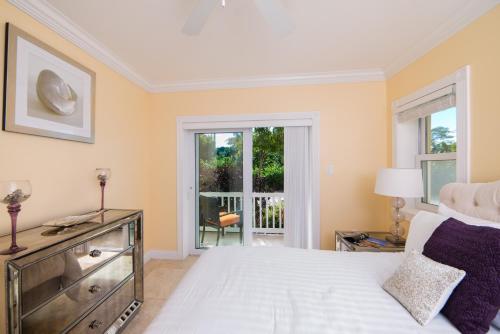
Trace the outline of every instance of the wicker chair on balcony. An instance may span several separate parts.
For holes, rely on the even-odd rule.
[[[220,234],[224,235],[224,228],[232,226],[239,226],[240,242],[242,242],[243,234],[243,222],[242,211],[229,212],[221,212],[221,208],[219,205],[219,200],[214,197],[209,197],[200,195],[200,223],[203,227],[201,241],[203,244],[207,225],[217,228],[217,238],[216,245],[219,246]]]

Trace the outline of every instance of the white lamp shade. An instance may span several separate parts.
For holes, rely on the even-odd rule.
[[[376,181],[375,192],[377,194],[394,197],[411,198],[418,198],[424,196],[423,186],[422,169],[411,169],[385,168],[380,170],[379,170]]]

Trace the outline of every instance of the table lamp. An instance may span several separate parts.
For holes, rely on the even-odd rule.
[[[394,209],[392,216],[394,223],[391,229],[391,235],[385,239],[397,245],[405,244],[405,240],[403,237],[404,233],[404,229],[399,223],[404,220],[404,216],[400,211],[406,204],[404,198],[419,198],[424,196],[423,187],[422,169],[385,168],[378,171],[375,188],[375,193],[381,195],[393,197],[392,201],[392,205]]]

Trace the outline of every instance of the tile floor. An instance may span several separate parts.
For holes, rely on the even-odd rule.
[[[284,234],[262,234],[254,233],[252,245],[255,246],[284,246],[284,240],[283,242]],[[220,247],[221,246],[236,245],[240,244],[240,237],[238,232],[226,232],[224,236],[221,235],[219,242]],[[207,231],[205,234],[204,244],[211,246],[215,246],[217,237],[217,232]]]
[[[144,287],[145,301],[139,312],[122,333],[125,334],[142,334],[158,313],[165,302],[185,274],[198,258],[197,256],[190,256],[183,261],[165,260],[151,260],[146,263],[144,270]]]

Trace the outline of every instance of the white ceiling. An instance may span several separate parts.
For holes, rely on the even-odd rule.
[[[499,2],[490,0],[280,0],[296,26],[292,33],[284,37],[277,37],[260,14],[252,0],[228,0],[225,8],[219,7],[212,13],[200,36],[185,36],[180,30],[198,0],[9,0],[14,4],[102,59],[113,67],[151,91],[171,90],[250,85],[307,82],[377,79],[393,74]]]

